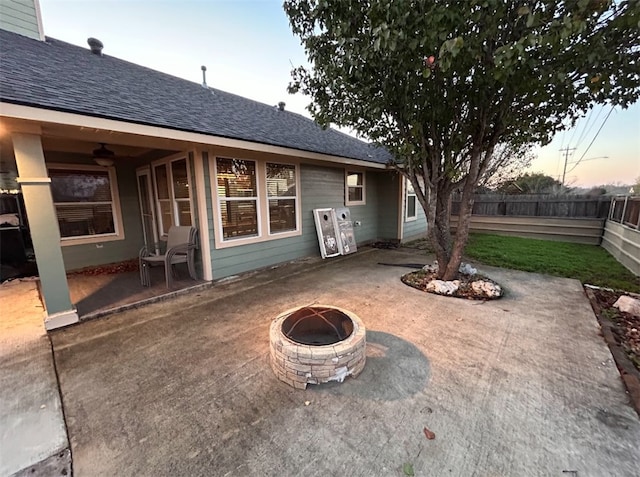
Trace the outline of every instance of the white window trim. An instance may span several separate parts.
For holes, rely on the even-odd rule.
[[[300,164],[289,161],[281,161],[277,159],[259,159],[244,157],[237,155],[221,155],[209,154],[210,183],[212,206],[215,225],[214,229],[215,249],[221,249],[270,241],[302,235],[301,219],[300,174]],[[218,196],[217,177],[217,158],[230,158],[255,162],[256,167],[257,205],[258,235],[249,237],[238,237],[224,240],[222,226],[222,218],[220,212],[220,201],[228,198]],[[295,166],[296,184],[296,229],[291,231],[273,233],[269,233],[268,194],[266,184],[266,162],[272,163]]]
[[[256,188],[255,195],[248,197],[234,197],[218,196],[217,169],[217,156],[214,171],[216,198],[216,211],[218,215],[217,222],[221,240],[226,243],[231,243],[245,240],[249,240],[261,237],[263,229],[262,224],[260,201],[260,192],[262,188],[259,179],[261,172],[258,161],[251,159],[241,159],[241,160],[254,163],[256,178]],[[229,238],[225,239],[223,233],[222,217],[220,213],[220,209],[223,202],[240,202],[243,201],[254,201],[256,205],[256,219],[257,235]],[[222,159],[239,159],[237,158],[219,157]]]
[[[188,153],[179,153],[152,162],[150,163],[154,204],[153,203],[156,219],[156,226],[159,234],[162,239],[167,237],[169,231],[163,231],[162,222],[162,215],[160,205],[161,200],[170,202],[170,207],[173,217],[173,223],[177,224],[179,216],[179,211],[177,206],[177,202],[189,202],[191,223],[195,224],[193,188],[191,173],[191,167]],[[175,198],[173,175],[171,163],[184,159],[186,163],[186,169],[189,188],[189,199],[179,198]],[[169,197],[168,199],[159,199],[158,196],[156,172],[156,167],[163,164],[166,166]]]
[[[282,237],[283,235],[290,236],[301,235],[300,217],[300,182],[299,165],[293,163],[271,160],[267,160],[263,162],[264,172],[264,181],[265,185],[264,190],[264,194],[266,218],[266,229],[269,238],[273,239]],[[287,196],[269,197],[266,185],[266,164],[269,163],[294,167],[294,172],[296,183],[296,196]],[[270,233],[269,200],[279,200],[295,199],[296,225],[295,230]],[[300,233],[295,233],[299,231]]]
[[[366,173],[364,170],[352,169],[345,169],[344,181],[345,187],[345,206],[351,206],[366,205]],[[362,174],[363,181],[362,182],[362,186],[355,186],[362,188],[362,200],[358,201],[349,201],[349,194],[348,175],[354,173]]]
[[[415,190],[413,193],[409,192],[409,187],[410,183],[408,178],[404,178],[404,198],[405,208],[404,206],[405,212],[405,222],[412,222],[417,220],[418,212],[418,208],[419,202],[418,204],[417,196]],[[415,205],[414,209],[415,211],[415,215],[409,216],[408,200],[410,196],[413,196],[415,200]]]
[[[125,238],[119,194],[116,171],[114,166],[107,167],[82,164],[58,163],[47,163],[47,170],[52,169],[57,170],[98,171],[102,172],[106,170],[108,172],[110,187],[112,208],[115,233],[73,237],[64,237],[60,236],[60,246],[70,246],[124,240]],[[53,202],[54,208],[57,202]]]

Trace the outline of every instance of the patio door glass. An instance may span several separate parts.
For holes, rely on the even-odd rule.
[[[150,168],[137,169],[138,194],[139,198],[142,224],[145,245],[150,249],[154,250],[158,240],[153,203]]]

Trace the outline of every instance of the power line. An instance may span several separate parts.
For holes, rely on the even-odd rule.
[[[583,134],[579,137],[578,142],[576,145],[577,149],[580,145],[583,139],[587,137],[590,132],[595,124],[596,124],[599,118],[599,117],[604,109],[604,107],[601,107],[598,113],[591,124],[590,124],[588,129],[587,130],[585,125],[585,130],[583,130]]]
[[[611,109],[605,118],[603,122],[585,151],[575,164],[573,168],[571,170],[575,169],[577,166],[582,160],[586,155],[590,148],[593,144],[606,123],[608,119],[616,107],[612,106]]]
[[[590,121],[594,111],[595,107],[593,107],[590,111],[580,135],[577,142],[576,147],[578,147],[583,138],[586,134],[587,129],[589,126]]]

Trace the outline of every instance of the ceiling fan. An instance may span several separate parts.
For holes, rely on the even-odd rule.
[[[99,143],[100,147],[93,150],[92,152],[94,161],[99,165],[105,167],[109,167],[113,165],[114,161],[115,153],[107,148],[105,143]]]

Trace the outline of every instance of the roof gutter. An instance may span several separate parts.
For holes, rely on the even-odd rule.
[[[330,162],[379,169],[387,169],[387,165],[374,162],[308,151],[298,149],[218,136],[179,130],[157,126],[153,126],[111,119],[33,107],[0,101],[0,117],[70,126],[89,128],[120,133],[137,135],[152,138],[160,138],[211,146],[218,146],[283,155],[326,162]]]

